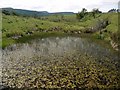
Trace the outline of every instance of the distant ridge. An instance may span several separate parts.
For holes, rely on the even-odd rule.
[[[6,11],[11,14],[14,12],[15,13],[18,15],[26,16],[30,16],[34,17],[43,16],[54,14],[65,14],[63,15],[67,14],[65,15],[71,14],[75,14],[72,12],[60,12],[50,13],[46,11],[38,11],[28,10],[20,9],[6,8],[2,8],[2,11]]]
[[[72,12],[56,12],[54,13],[49,13],[52,14],[75,14]]]
[[[48,15],[50,14],[46,11],[36,11],[28,10],[20,9],[6,8],[2,8],[2,11],[8,11],[10,14],[14,12],[15,13],[19,15],[26,16],[41,16]]]

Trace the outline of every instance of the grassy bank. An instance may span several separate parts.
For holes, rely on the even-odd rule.
[[[2,78],[3,85],[7,86],[13,89],[20,89],[24,88],[25,90],[33,88],[37,89],[46,87],[49,88],[85,88],[92,89],[90,88],[101,89],[112,89],[110,88],[118,89],[120,85],[119,80],[120,75],[119,69],[120,65],[119,64],[119,60],[117,54],[111,51],[112,48],[110,43],[113,41],[117,43],[117,37],[120,33],[118,33],[118,25],[117,20],[118,15],[115,13],[99,13],[94,17],[89,15],[89,14],[80,20],[76,19],[76,14],[68,15],[52,15],[39,17],[35,18],[31,17],[26,17],[11,15],[3,15],[3,19],[2,38],[3,39],[2,46],[3,48],[8,47],[7,48],[3,50],[3,67],[2,71],[3,75],[3,80]],[[48,37],[57,37],[58,38],[45,38]],[[24,43],[27,42],[26,44],[18,44],[16,43]],[[75,37],[65,37],[71,35]],[[12,46],[6,47],[13,44],[17,44]],[[60,38],[58,37],[64,37],[66,38]],[[82,38],[75,38],[80,37]],[[32,40],[36,39],[38,40]]]
[[[81,36],[89,37],[95,40],[95,39],[100,40],[107,42],[109,42],[109,44],[112,39],[115,41],[116,40],[116,36],[115,36],[118,30],[118,17],[117,13],[107,13],[103,14],[97,14],[95,19],[91,16],[89,16],[89,15],[84,18],[80,20],[77,20],[75,14],[69,15],[56,15],[44,16],[37,18],[30,17],[26,17],[10,15],[4,15],[3,13],[3,23],[2,34],[3,42],[2,47],[6,47],[7,46],[15,43],[22,42],[22,43],[28,41],[32,39],[45,37],[50,36],[55,36],[60,35],[58,36],[65,34],[63,35],[70,34],[78,34]],[[103,28],[100,28],[100,30],[93,30],[90,28],[99,27],[100,23],[105,20],[107,20],[109,24]]]

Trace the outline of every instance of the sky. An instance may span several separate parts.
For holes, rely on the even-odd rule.
[[[111,9],[114,8],[118,9],[116,8],[118,8],[118,3],[120,0],[0,0],[0,8],[9,7],[15,8],[18,9],[25,9],[30,10],[41,11],[56,12],[65,12],[63,11],[70,12],[77,12],[82,10],[82,8],[86,8],[89,12],[90,11],[94,8],[98,8],[100,10],[104,12],[106,12]]]

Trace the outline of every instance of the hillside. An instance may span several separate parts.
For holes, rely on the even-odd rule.
[[[2,60],[2,82],[3,88],[11,90],[28,90],[44,88],[73,88],[102,89],[110,89],[112,88],[116,90],[119,89],[120,83],[119,84],[120,78],[120,69],[119,58],[118,53],[119,55],[120,39],[120,35],[118,19],[118,14],[114,12],[110,13],[94,12],[85,12],[85,13],[81,11],[80,13],[74,14],[71,12],[60,12],[54,13],[47,15],[39,16],[20,15],[15,12],[9,13],[11,12],[6,12],[2,13],[2,53],[3,51]],[[29,12],[33,15],[34,15],[34,12]]]
[[[46,11],[40,11],[26,10],[20,9],[6,8],[2,8],[2,12],[8,14],[13,14],[22,16],[26,16],[37,17],[49,15],[56,14],[75,14],[72,12],[62,12],[50,13]]]
[[[84,18],[80,21],[76,19],[76,14],[67,14],[69,15],[63,14],[53,14],[48,16],[44,16],[37,18],[31,17],[27,17],[12,15],[7,15],[3,14],[3,26],[2,30],[3,36],[3,44],[2,46],[4,47],[8,45],[14,43],[30,41],[28,40],[37,37],[39,37],[50,36],[47,34],[54,33],[53,35],[58,34],[77,34],[77,35],[90,37],[96,40],[104,41],[108,43],[112,42],[110,41],[115,41],[115,42],[119,41],[117,36],[118,26],[118,17],[117,13],[106,13],[104,14],[96,14],[96,18],[93,17],[89,15]],[[104,26],[103,24],[104,22]],[[46,35],[43,35],[44,34]]]

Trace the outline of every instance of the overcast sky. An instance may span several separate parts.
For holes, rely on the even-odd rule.
[[[20,9],[25,9],[32,10],[41,11],[56,12],[65,12],[63,11],[72,12],[76,12],[81,11],[82,8],[86,8],[89,12],[90,11],[94,8],[99,8],[99,10],[104,11],[104,12],[109,10],[110,9],[114,8],[118,8],[118,3],[120,0],[0,0],[0,8],[6,7],[10,7]]]

